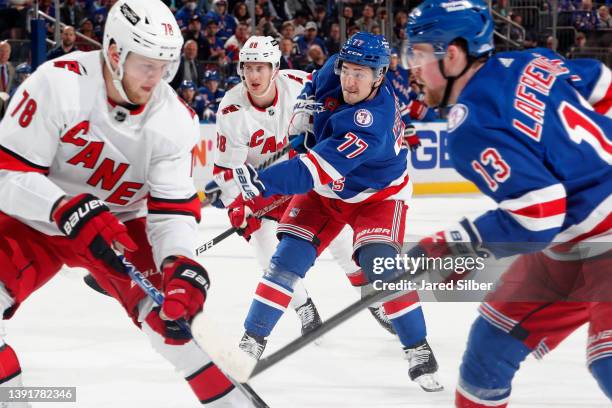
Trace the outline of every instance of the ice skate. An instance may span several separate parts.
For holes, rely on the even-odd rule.
[[[444,388],[440,383],[437,376],[438,365],[432,350],[425,339],[423,341],[410,347],[404,347],[404,351],[406,354],[406,358],[409,362],[409,375],[411,380],[419,384],[424,391],[431,392],[435,392],[442,391]]]
[[[267,341],[264,337],[257,336],[255,335],[251,335],[247,332],[245,332],[239,343],[239,348],[250,356],[256,360],[259,360],[265,348]]]
[[[300,319],[302,327],[301,330],[302,335],[303,335],[321,326],[322,322],[318,311],[311,298],[308,298],[306,302],[295,310]]]
[[[389,319],[384,312],[385,311],[382,305],[378,307],[368,307],[368,309],[371,313],[377,322],[388,332],[393,335],[397,335]]]

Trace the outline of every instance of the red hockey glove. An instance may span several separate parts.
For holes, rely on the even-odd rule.
[[[422,145],[416,131],[415,126],[409,123],[405,128],[403,138],[403,145],[407,147],[412,151],[416,150]]]
[[[407,251],[407,256],[411,258],[417,258],[424,257],[433,258],[456,257],[487,257],[488,255],[485,251],[479,248],[480,243],[475,228],[471,222],[464,218],[457,227],[439,232],[431,236],[421,239],[419,243]]]
[[[240,195],[230,206],[228,212],[230,220],[232,226],[238,229],[237,233],[242,236],[248,241],[251,239],[251,234],[258,230],[261,226],[261,220],[251,215],[255,212],[256,204],[253,200],[245,201]],[[263,198],[263,197],[257,197],[256,200]]]
[[[202,310],[210,283],[207,272],[199,263],[184,256],[166,258],[163,268],[164,286],[164,292],[165,298],[161,313],[170,320],[175,320],[180,318],[184,318],[189,321],[198,313]]]
[[[60,230],[73,241],[76,252],[83,255],[93,263],[103,262],[105,266],[112,276],[124,280],[130,279],[125,270],[123,264],[115,252],[115,249],[120,250],[135,251],[137,246],[128,234],[125,225],[114,216],[104,202],[90,194],[80,194],[58,208],[53,214],[53,218]]]
[[[207,272],[199,263],[183,256],[169,257],[163,262],[164,300],[161,310],[157,308],[153,309],[145,319],[151,328],[164,337],[165,343],[177,345],[186,344],[192,337],[178,325],[175,320],[182,318],[189,322],[193,321],[194,316],[202,310],[210,283]]]

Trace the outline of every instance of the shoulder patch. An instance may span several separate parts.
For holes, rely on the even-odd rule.
[[[233,105],[229,105],[221,110],[223,115],[229,114],[229,113],[238,111],[240,107],[238,105],[232,104]]]
[[[373,116],[371,112],[369,110],[365,109],[359,109],[355,112],[354,119],[355,124],[361,127],[368,127],[372,125],[373,121]]]
[[[448,115],[448,131],[451,132],[453,131],[463,123],[468,116],[469,112],[467,106],[462,104],[455,104],[451,109]]]
[[[56,61],[53,63],[54,67],[62,69],[66,69],[78,75],[82,75],[83,71],[86,75],[88,73],[87,72],[85,68],[80,62],[73,60],[64,60],[60,61]]]

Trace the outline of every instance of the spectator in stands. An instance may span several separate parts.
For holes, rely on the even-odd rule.
[[[206,15],[204,21],[206,22],[213,20],[217,23],[218,27],[217,37],[222,41],[226,41],[235,33],[237,26],[236,19],[227,13],[227,0],[213,0],[213,8]]]
[[[75,27],[79,26],[82,21],[86,16],[86,14],[82,7],[74,0],[65,0],[63,6],[60,7],[60,16],[62,23]]]
[[[212,60],[217,61],[220,63],[224,63],[225,55],[224,42],[216,36],[218,29],[217,23],[213,20],[209,20],[206,25],[205,36],[205,48],[203,54],[198,54],[201,59],[210,61]]]
[[[294,28],[294,34],[297,36],[304,34],[305,29],[305,25],[308,20],[308,14],[305,12],[300,10],[295,13],[294,18],[290,21]]]
[[[10,92],[11,98],[15,92],[20,84],[31,75],[32,71],[31,66],[26,62],[18,65],[15,70],[16,78],[14,82],[13,87]]]
[[[356,33],[359,32],[359,29],[357,25],[352,25],[348,27],[347,28],[347,38],[349,38]]]
[[[295,37],[295,31],[294,27],[292,23],[288,21],[287,21],[282,24],[280,33],[281,35],[281,39],[285,38],[293,40]]]
[[[39,11],[44,13],[52,17],[56,17],[55,8],[52,0],[40,0],[39,5]],[[48,35],[52,35],[54,31],[54,25],[51,21],[47,21],[46,23]]]
[[[202,67],[200,65],[197,60],[198,54],[198,48],[196,42],[192,40],[188,40],[183,47],[183,54],[176,74],[174,78],[170,83],[173,88],[177,89],[183,81],[191,81],[198,85],[202,83],[203,77]]]
[[[100,39],[95,36],[93,21],[87,17],[81,21],[79,32],[85,37],[91,40],[95,41],[100,42]],[[81,37],[77,37],[75,43],[76,48],[81,51],[89,51],[101,48],[85,38]]]
[[[326,60],[326,56],[322,49],[319,45],[314,44],[309,47],[308,52],[308,56],[310,63],[306,66],[305,71],[310,73],[316,70],[321,69],[324,64]]]
[[[242,47],[246,41],[250,36],[250,26],[245,23],[239,23],[236,29],[235,34],[230,37],[224,44],[225,52],[230,61],[234,62],[238,62],[239,56],[239,52]]]
[[[612,29],[612,17],[610,14],[610,9],[605,5],[603,5],[598,8],[597,16],[598,18],[598,24],[597,28],[600,29]]]
[[[329,36],[327,38],[325,42],[325,46],[330,56],[339,52],[341,44],[340,33],[340,25],[337,23],[333,23],[330,28]]]
[[[349,6],[344,6],[342,15],[345,20],[345,26],[348,27],[354,25],[355,25],[355,21],[353,9]]]
[[[176,12],[175,17],[180,28],[183,31],[187,30],[189,22],[193,15],[197,15],[203,17],[200,11],[197,6],[197,0],[185,0],[182,7]]]
[[[273,17],[269,15],[267,11],[260,4],[256,4],[255,7],[256,24],[257,34],[255,35],[266,36],[278,37],[280,35],[272,23]]]
[[[376,23],[377,24],[372,25],[372,27],[370,31],[373,34],[378,35],[382,35],[382,30],[380,25]]]
[[[0,38],[22,39],[26,38],[28,29],[29,15],[31,0],[21,2],[11,2],[9,8],[0,11]]]
[[[296,43],[298,48],[298,52],[300,56],[306,56],[309,48],[313,45],[318,45],[326,55],[327,51],[324,42],[321,38],[317,36],[318,29],[316,23],[311,21],[306,24],[306,28],[304,34],[297,37]]]
[[[378,24],[381,28],[385,26],[386,23],[387,25],[387,10],[383,5],[376,10],[376,19],[375,17],[376,24]]]
[[[227,77],[225,83],[225,88],[226,92],[227,92],[237,85],[240,84],[241,80],[238,76],[236,76],[232,75],[232,76]]]
[[[372,28],[376,23],[374,18],[375,12],[374,6],[370,4],[366,4],[363,9],[362,13],[362,17],[356,20],[355,24],[359,27],[360,31],[371,32]]]
[[[285,11],[288,17],[295,19],[299,14],[303,17],[304,21],[309,20],[315,13],[316,3],[312,0],[285,0]]]
[[[191,18],[188,25],[187,30],[183,31],[183,36],[185,41],[191,40],[195,41],[198,47],[198,54],[199,58],[204,59],[208,59],[207,50],[208,52],[208,45],[203,32],[202,31],[201,17],[195,13]]]
[[[510,25],[510,39],[520,44],[522,44],[525,40],[524,36],[524,32],[525,32],[522,28],[522,15],[518,14],[513,14],[510,19],[517,25]]]
[[[508,0],[497,0],[496,4],[493,5],[492,9],[504,17],[509,17],[510,15],[510,8],[508,5]]]
[[[396,41],[405,39],[405,27],[408,20],[408,15],[403,11],[398,11],[395,15],[394,23],[394,28],[393,28]]]
[[[331,18],[327,14],[326,8],[321,5],[317,5],[315,9],[315,13],[314,20],[317,25],[318,31],[318,35],[322,38],[326,38],[329,34],[331,26],[333,22]]]
[[[59,57],[77,50],[76,43],[76,35],[74,27],[70,26],[65,26],[62,31],[61,40],[61,44],[55,48],[49,51],[47,55],[47,60],[53,59]]]
[[[296,57],[296,50],[295,44],[291,38],[281,38],[279,46],[281,53],[280,65],[280,69],[300,69],[299,62]]]
[[[574,58],[578,57],[581,51],[583,51],[586,46],[587,39],[585,33],[580,32],[576,34],[576,35],[574,43],[570,49],[570,50],[567,55],[568,58]]]
[[[554,51],[556,51],[558,43],[557,39],[552,36],[547,36],[546,40],[545,41],[545,47],[550,49]]]
[[[267,0],[256,0],[256,5],[260,6],[263,12],[263,16],[264,14],[270,21],[274,21],[279,20],[279,16],[275,7],[271,1]]]
[[[200,92],[203,97],[205,107],[203,117],[203,119],[211,123],[216,123],[216,115],[219,105],[225,94],[225,90],[220,88],[219,89],[220,79],[220,74],[216,71],[206,71],[204,78],[204,87],[200,88]]]
[[[575,30],[586,32],[595,30],[598,24],[597,12],[593,6],[592,0],[583,0],[578,10],[573,13],[573,26],[577,29]]]
[[[237,2],[234,7],[232,14],[237,21],[237,23],[238,23],[242,22],[247,23],[249,19],[249,13],[247,5],[243,2]]]
[[[94,25],[94,31],[99,39],[103,37],[103,31],[108,13],[113,4],[118,0],[102,0],[98,3],[101,5],[94,10],[92,17]]]
[[[201,121],[204,117],[205,102],[202,96],[197,94],[195,85],[193,81],[185,80],[180,85],[177,90],[178,94],[191,109],[193,109],[198,116]]]
[[[9,61],[11,56],[11,46],[7,40],[0,42],[0,93],[5,92],[3,93],[9,94],[13,86],[16,79],[16,74],[15,69],[11,62]]]
[[[560,12],[572,12],[576,10],[577,8],[574,0],[558,0],[558,8]]]

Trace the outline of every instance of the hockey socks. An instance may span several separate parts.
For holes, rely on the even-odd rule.
[[[234,386],[227,377],[223,375],[219,369],[214,363],[210,362],[189,376],[185,378],[191,388],[196,396],[202,404],[209,404],[223,397],[229,393],[234,389]]]
[[[0,386],[5,387],[21,386],[21,368],[16,354],[10,345],[5,344],[0,347]]]
[[[261,337],[267,337],[270,333],[288,306],[292,298],[293,290],[289,287],[284,286],[270,280],[266,274],[262,279],[258,285],[244,325],[247,333]]]

